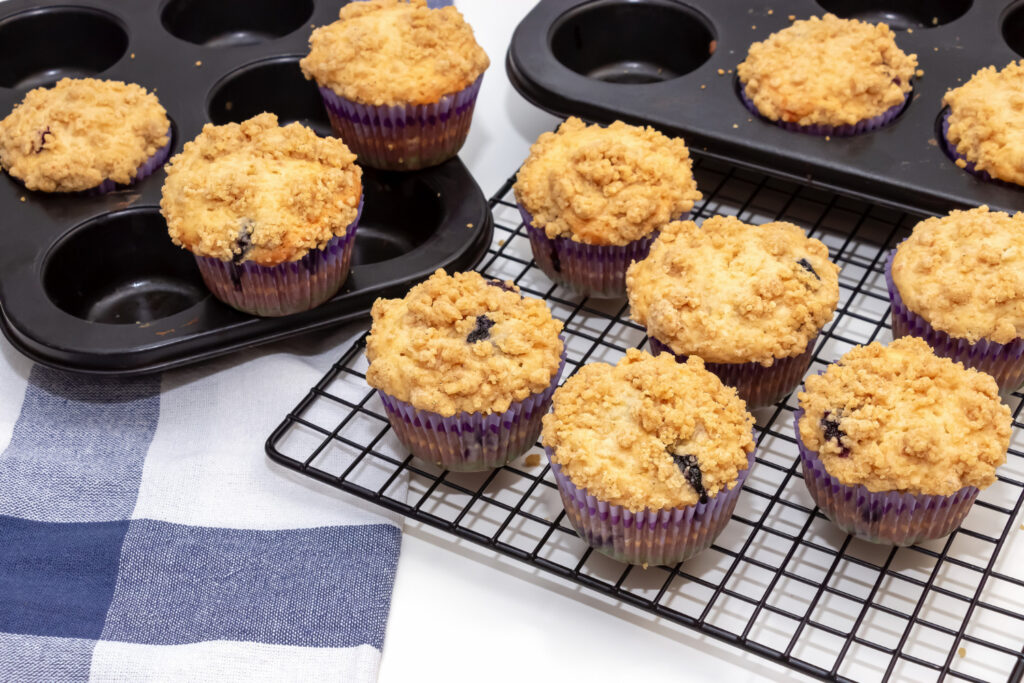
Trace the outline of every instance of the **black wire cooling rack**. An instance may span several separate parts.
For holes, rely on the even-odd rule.
[[[452,474],[412,458],[389,430],[380,401],[365,383],[364,345],[361,339],[333,367],[268,438],[267,452],[274,461],[387,508],[632,605],[818,678],[844,680],[1021,680],[1024,669],[1024,524],[1019,517],[1024,499],[1024,430],[1020,392],[1006,398],[1015,416],[1011,450],[995,484],[983,492],[961,528],[948,538],[904,549],[878,546],[842,534],[816,509],[801,479],[792,424],[795,397],[757,412],[757,459],[730,524],[710,549],[678,566],[641,568],[620,564],[590,550],[572,531],[539,446],[509,466],[484,474]],[[704,197],[696,218],[729,213],[753,224],[780,219],[797,223],[828,245],[833,259],[842,266],[840,305],[819,341],[810,373],[818,370],[856,344],[891,338],[883,270],[885,252],[906,235],[918,218],[702,159],[694,167]],[[490,201],[496,222],[494,243],[479,270],[490,276],[515,281],[526,294],[543,298],[565,325],[568,357],[565,376],[591,361],[615,362],[629,347],[646,345],[645,331],[629,319],[626,302],[581,299],[554,285],[535,267],[508,181]]]

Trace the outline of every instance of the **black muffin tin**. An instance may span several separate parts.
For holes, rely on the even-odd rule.
[[[160,370],[366,316],[375,297],[399,295],[438,268],[471,269],[487,250],[494,227],[487,201],[463,164],[457,158],[433,169],[403,174],[364,169],[365,206],[357,235],[351,273],[338,296],[314,310],[281,318],[257,318],[237,312],[213,298],[204,287],[192,256],[171,243],[158,208],[164,173],[162,169],[133,188],[97,197],[30,192],[6,173],[0,179],[0,325],[8,339],[26,355],[52,366],[93,373],[130,374]],[[30,88],[48,85],[65,76],[89,76],[135,82],[155,91],[173,122],[172,153],[176,153],[209,122],[241,121],[263,111],[275,112],[283,123],[297,120],[328,136],[330,127],[315,84],[304,79],[297,62],[306,51],[311,27],[335,21],[341,3],[307,0],[182,0],[135,2],[96,0],[43,8],[24,0],[9,0],[0,4],[0,117],[5,116]]]
[[[977,70],[990,64],[1001,68],[1024,53],[1024,2],[974,0],[750,0],[742,2],[717,0],[542,0],[516,28],[505,62],[512,83],[527,99],[552,112],[603,122],[620,119],[633,123],[648,123],[671,134],[683,135],[690,147],[737,164],[907,210],[935,213],[983,204],[1010,211],[1024,209],[1024,188],[982,181],[956,167],[941,148],[939,126],[944,91],[962,84]],[[907,53],[916,53],[925,76],[915,79],[912,101],[902,114],[885,128],[850,138],[824,138],[785,130],[748,112],[738,97],[737,64],[744,59],[750,44],[792,24],[789,15],[802,19],[830,11],[842,17],[888,22],[896,31],[898,45]]]

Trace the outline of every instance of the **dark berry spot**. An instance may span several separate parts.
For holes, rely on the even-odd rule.
[[[812,274],[816,279],[821,280],[820,276],[818,275],[809,261],[804,258],[800,258],[797,263]]]
[[[251,249],[252,247],[251,234],[253,225],[251,221],[245,220],[240,228],[234,244],[232,262],[236,264],[240,264]]]
[[[488,339],[490,335],[490,329],[496,324],[486,315],[477,315],[475,322],[475,327],[467,337],[467,343],[474,343]]]
[[[821,422],[823,432],[823,436],[826,441],[830,441],[836,439],[841,448],[840,457],[848,457],[850,453],[849,449],[842,445],[842,439],[847,435],[840,427],[838,419],[831,419],[831,412],[826,412]]]
[[[487,280],[486,284],[490,286],[496,287],[508,292],[518,293],[513,285],[511,285],[504,281],[498,280]]]
[[[708,503],[708,496],[702,482],[702,474],[698,460],[695,455],[683,455],[671,454],[673,460],[686,479],[698,494],[700,503]]]
[[[47,141],[47,136],[52,134],[50,127],[46,127],[44,130],[40,131],[39,137],[39,141],[34,149],[34,153],[37,154],[41,153],[44,149]]]

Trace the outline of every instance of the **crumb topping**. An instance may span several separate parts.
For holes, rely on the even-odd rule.
[[[682,138],[670,138],[650,127],[633,126],[617,121],[605,128],[597,125],[588,126],[576,117],[571,117],[560,125],[556,133],[546,132],[532,145],[530,155],[519,171],[514,188],[516,198],[531,215],[534,227],[543,228],[549,238],[564,237],[594,245],[624,245],[646,236],[690,211],[702,195],[696,188],[689,151]]]
[[[893,279],[901,296],[908,308],[951,336],[968,340],[972,344],[983,338],[1003,345],[1024,337],[1024,212],[1011,215],[982,206],[968,211],[953,211],[947,216],[929,218],[917,224],[909,238],[898,246],[892,268]]]
[[[473,271],[449,276],[440,268],[426,281],[412,288],[403,299],[377,299],[372,308],[372,329],[366,343],[366,354],[370,363],[366,376],[369,385],[420,409],[449,417],[459,412],[502,413],[515,401],[521,401],[548,388],[560,364],[563,344],[559,336],[563,323],[554,319],[543,301],[521,296],[518,287],[509,282],[489,281]]]
[[[747,454],[754,450],[752,435],[754,421],[734,388],[728,387],[705,368],[702,359],[692,358],[684,365],[665,352],[657,357],[633,348],[616,364],[595,363],[586,365],[554,393],[553,412],[544,416],[542,442],[554,451],[552,458],[575,485],[584,488],[595,497],[631,510],[674,508],[696,504],[734,487],[740,471],[747,469]]]
[[[632,318],[647,328],[648,333],[681,355],[696,355],[711,363],[736,363],[757,362],[769,367],[775,360],[800,355],[831,318],[839,299],[838,267],[829,260],[827,247],[789,222],[774,222],[758,226],[748,225],[731,216],[712,216],[699,227],[692,221],[677,221],[665,226],[647,258],[630,266],[626,280]]]
[[[806,411],[799,423],[800,438],[809,449],[817,451],[827,471],[846,485],[864,484],[870,491],[901,491],[916,494],[948,496],[967,486],[985,488],[995,481],[995,469],[1005,461],[1011,430],[1010,408],[1000,402],[996,382],[990,376],[934,354],[928,344],[919,338],[905,337],[884,346],[877,342],[852,349],[822,374],[807,377],[805,391],[798,394],[801,408]]]
[[[960,87],[947,91],[943,98],[943,104],[949,107],[947,140],[969,161],[975,164],[977,170],[988,172],[992,177],[1008,182],[1024,185],[1024,60],[1008,64],[1004,69],[998,70],[993,66],[982,68]]]
[[[848,125],[872,118],[903,102],[912,89],[911,81],[917,67],[917,55],[907,55],[896,45],[894,32],[885,23],[873,24],[853,19],[841,19],[831,14],[799,21],[750,46],[747,58],[737,66],[737,74],[748,98],[752,100],[760,113],[770,120],[796,123],[800,125]]]
[[[306,77],[350,100],[369,105],[422,104],[437,102],[442,96],[460,91],[472,84],[490,66],[489,58],[476,41],[471,28],[453,5],[435,9],[428,8],[425,0],[366,0],[346,4],[341,8],[338,21],[314,30],[310,39],[310,53],[299,62]]]
[[[51,88],[32,89],[7,117],[0,121],[0,164],[9,174],[23,182],[28,189],[49,192],[73,192],[89,190],[108,180],[123,184],[131,183],[141,166],[169,142],[170,123],[165,110],[155,95],[136,84],[88,78],[76,79],[64,78]]]
[[[332,238],[342,235],[356,218],[362,191],[361,170],[355,163],[356,156],[337,138],[322,138],[297,122],[280,128],[276,115],[265,112],[246,121],[218,126],[210,124],[169,163],[160,206],[173,242],[199,255],[240,263],[247,260],[266,267],[300,259],[311,250],[323,248]]]

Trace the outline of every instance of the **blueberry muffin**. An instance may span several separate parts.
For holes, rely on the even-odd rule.
[[[475,471],[498,468],[522,454],[534,444],[564,365],[564,345],[560,335],[563,323],[554,319],[543,301],[524,297],[512,283],[488,280],[473,271],[449,276],[439,269],[426,281],[412,288],[403,299],[377,299],[372,308],[372,329],[365,348],[370,365],[365,376],[369,385],[377,389],[392,427],[399,439],[416,456],[448,470]]]

